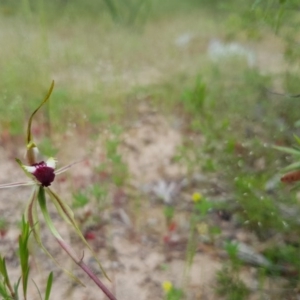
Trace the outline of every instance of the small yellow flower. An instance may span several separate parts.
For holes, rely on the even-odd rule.
[[[166,294],[170,292],[170,291],[173,287],[172,283],[169,281],[165,281],[162,283],[162,287],[164,291]]]
[[[193,202],[195,203],[199,202],[202,198],[202,195],[201,194],[196,192],[196,193],[193,194],[192,197]]]

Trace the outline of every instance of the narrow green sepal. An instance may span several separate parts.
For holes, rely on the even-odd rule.
[[[28,122],[27,133],[27,145],[31,143],[32,142],[31,127],[32,121],[34,116],[43,105],[47,102],[50,97],[54,87],[54,79],[51,84],[50,88],[45,98],[44,99],[31,115]]]
[[[63,241],[62,237],[60,235],[56,229],[51,219],[47,208],[45,196],[45,192],[44,187],[40,186],[39,185],[38,192],[38,201],[42,212],[44,217],[45,222],[49,229],[53,235],[57,240]],[[78,278],[69,271],[61,267],[61,265],[55,259],[47,250],[42,243],[40,236],[38,236],[38,240],[37,240],[39,244],[44,251],[53,261],[58,267],[62,270],[72,279],[76,282],[83,286],[85,286]]]
[[[16,161],[19,165],[26,175],[38,184],[39,184],[33,175],[27,171],[20,159],[16,158],[15,159]]]
[[[61,208],[58,211],[63,219],[67,218],[69,222],[75,230],[77,234],[83,242],[88,248],[98,264],[105,277],[110,281],[111,281],[98,259],[96,254],[86,240],[80,230],[75,220],[74,215],[70,207],[60,199],[60,197],[49,188],[45,188],[45,189],[50,198],[56,207],[58,206]]]

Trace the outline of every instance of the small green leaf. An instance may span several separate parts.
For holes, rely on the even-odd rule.
[[[296,135],[294,133],[294,137],[297,143],[300,145],[300,138]],[[300,127],[300,124],[299,125]]]
[[[20,260],[22,275],[22,279],[23,291],[24,299],[28,298],[27,297],[28,278],[30,269],[29,264],[29,258],[28,241],[30,233],[29,228],[29,223],[25,221],[24,216],[22,219],[22,232],[20,236],[19,237],[19,252]]]
[[[19,299],[18,292],[19,287],[21,280],[21,276],[18,280],[18,281],[14,286],[14,296],[15,294],[14,298],[16,298],[13,300],[18,300]]]
[[[280,151],[285,152],[292,155],[299,156],[300,156],[300,150],[299,150],[292,148],[277,146],[273,146],[273,148]]]
[[[283,169],[282,172],[284,172],[284,173],[289,171],[296,170],[300,169],[300,162],[297,162],[293,163]]]
[[[8,287],[11,292],[12,292],[12,289],[10,281],[7,270],[6,265],[5,258],[2,258],[0,255],[0,273],[2,274],[4,281],[5,285]]]
[[[0,294],[3,298],[3,299],[7,300],[5,299],[12,299],[12,298],[9,293],[7,289],[6,288],[5,284],[1,282],[0,283]]]
[[[49,275],[47,282],[46,290],[45,295],[45,300],[49,300],[51,290],[53,281],[53,273],[52,271]]]

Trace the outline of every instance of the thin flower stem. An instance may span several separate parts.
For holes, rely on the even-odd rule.
[[[73,252],[71,247],[64,241],[60,239],[57,239],[57,241],[60,245],[65,251],[81,269],[88,275],[103,292],[110,300],[117,300],[117,299],[108,289],[102,282],[92,271],[83,261],[82,259],[79,260],[75,257],[74,252]]]
[[[78,265],[78,266],[82,268],[82,269],[95,283],[103,292],[110,300],[117,300],[117,299],[107,288],[102,282],[90,269],[83,261],[80,261]]]

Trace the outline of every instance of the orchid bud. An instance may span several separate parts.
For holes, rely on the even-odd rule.
[[[38,163],[38,159],[39,151],[35,144],[32,142],[30,142],[27,146],[27,148],[25,156],[29,165],[33,165],[37,163]]]

